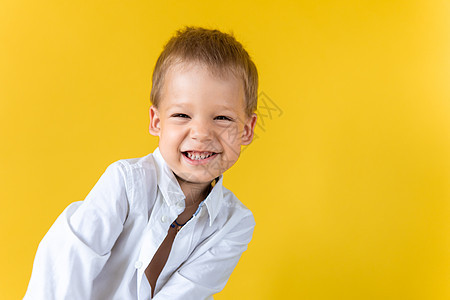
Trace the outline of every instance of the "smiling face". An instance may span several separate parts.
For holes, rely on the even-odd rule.
[[[162,155],[168,165],[178,178],[192,183],[207,184],[231,167],[238,159],[241,149],[241,145],[248,145],[252,141],[257,115],[247,116],[244,109],[245,105],[243,82],[231,75],[220,77],[215,76],[203,65],[192,63],[175,65],[167,72],[161,96],[161,100],[158,108],[152,106],[150,110],[150,133],[159,137],[159,148]]]

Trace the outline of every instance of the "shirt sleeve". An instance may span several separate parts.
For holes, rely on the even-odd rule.
[[[39,245],[35,258],[31,278],[24,299],[42,300],[63,299],[90,299],[92,284],[95,278],[99,273],[108,259],[112,248],[122,230],[128,211],[128,204],[125,168],[119,161],[109,166],[84,201],[77,202],[70,204],[57,219]]]
[[[177,300],[190,300],[213,299],[212,295],[221,291],[225,285],[252,237],[255,224],[254,217],[250,214],[235,224],[232,229],[221,237],[214,237],[214,241],[218,238],[219,242],[205,249],[203,246],[208,245],[208,242],[197,249],[191,256],[169,279],[162,289],[154,295],[153,300],[162,300],[166,299]]]

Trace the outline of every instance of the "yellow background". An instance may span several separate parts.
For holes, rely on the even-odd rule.
[[[109,164],[119,159],[144,156],[157,146],[157,140],[147,132],[151,72],[163,45],[176,30],[185,25],[200,25],[234,32],[253,57],[260,71],[260,88],[283,112],[264,117],[264,125],[257,129],[258,138],[243,153],[239,162],[226,174],[225,183],[255,214],[257,225],[253,240],[225,288],[215,299],[450,299],[450,1],[170,1],[59,1],[1,0],[0,5],[0,247],[0,299],[20,299],[25,293],[38,243],[56,218],[69,203],[83,199]],[[259,108],[259,114],[269,115],[267,108]]]

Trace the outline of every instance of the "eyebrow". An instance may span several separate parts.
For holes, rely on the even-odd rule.
[[[228,110],[234,111],[235,109],[235,107],[234,106],[218,105],[218,107],[219,109]]]
[[[187,106],[185,105],[178,104],[174,104],[170,106],[169,109],[176,108],[184,108]]]

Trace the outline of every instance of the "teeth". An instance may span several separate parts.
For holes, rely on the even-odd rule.
[[[205,159],[213,155],[215,153],[207,152],[194,152],[196,153],[190,152],[186,152],[188,157],[193,160],[198,160]]]

